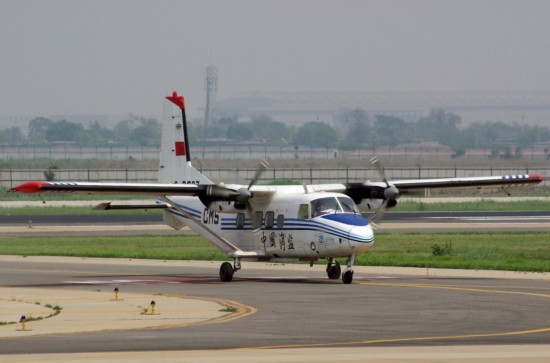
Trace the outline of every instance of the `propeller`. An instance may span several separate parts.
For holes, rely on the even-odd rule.
[[[384,168],[379,158],[375,156],[375,157],[371,158],[371,162],[378,172],[385,183],[386,187],[384,191],[384,200],[396,200],[399,196],[399,191],[394,185],[390,184],[386,176]]]
[[[243,209],[246,208],[251,209],[248,203],[252,195],[250,190],[253,185],[257,183],[262,173],[267,169],[268,164],[264,159],[259,165],[254,176],[250,182],[247,188],[241,188],[237,190],[231,189],[225,186],[223,183],[205,186],[205,193],[199,196],[205,205],[207,205],[211,202],[216,201],[235,201],[235,204],[241,205]]]
[[[262,160],[258,165],[257,169],[247,188],[241,188],[237,190],[238,195],[236,199],[236,203],[238,203],[242,205],[246,205],[246,207],[250,212],[252,209],[249,203],[250,198],[252,198],[252,193],[250,190],[252,186],[256,184],[262,174],[267,168],[268,164],[266,160]]]
[[[268,164],[266,160],[261,160],[254,175],[249,184],[247,188],[242,188],[237,191],[241,194],[237,199],[237,202],[244,204],[250,215],[254,218],[253,213],[253,209],[249,202],[250,198],[253,196],[250,190],[252,186],[256,184],[262,174],[267,168]],[[257,234],[262,230],[261,224],[259,227],[253,230],[253,234]]]
[[[395,185],[390,184],[386,176],[384,168],[381,161],[376,156],[371,159],[372,166],[373,165],[380,175],[386,186],[383,193],[384,199],[382,204],[378,211],[373,214],[370,218],[371,223],[376,230],[380,222],[381,222],[389,204],[391,203],[391,207],[395,206],[400,195],[399,191]]]

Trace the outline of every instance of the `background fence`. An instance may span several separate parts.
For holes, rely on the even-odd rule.
[[[378,173],[374,168],[342,168],[326,169],[304,168],[278,168],[276,169],[267,169],[261,176],[260,183],[265,183],[278,179],[291,179],[301,183],[338,183],[370,180],[377,181],[381,179]],[[386,174],[390,180],[428,178],[441,178],[529,174],[535,173],[550,179],[550,168],[429,168],[415,167],[413,168],[385,168]],[[110,182],[156,182],[158,178],[158,170],[112,169],[53,169],[55,180],[62,181]],[[215,182],[236,183],[248,183],[253,177],[257,168],[222,168],[208,169],[198,169]],[[45,169],[1,169],[0,174],[0,187],[10,188],[26,181],[35,180],[46,180]]]
[[[224,145],[205,147],[191,147],[191,157],[206,160],[224,160],[297,159],[335,159],[341,157],[352,159],[362,159],[376,155],[388,158],[416,158],[421,157],[450,158],[453,152],[450,148],[442,146],[431,146],[423,145],[372,148],[367,150],[346,151],[330,148],[278,147],[259,144],[251,145]],[[59,145],[47,147],[10,147],[0,144],[0,160],[21,159],[34,159],[39,158],[84,160],[88,159],[111,160],[158,160],[159,149],[154,147],[80,147],[72,145]],[[521,156],[525,159],[549,159],[550,153],[547,146],[533,149],[525,149],[521,151]],[[467,149],[461,158],[487,158],[492,154],[490,149]]]

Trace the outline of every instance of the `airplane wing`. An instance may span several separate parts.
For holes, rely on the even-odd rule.
[[[399,196],[421,191],[427,188],[434,188],[438,189],[449,188],[504,188],[512,186],[527,186],[539,184],[543,181],[543,177],[537,174],[526,174],[524,175],[512,175],[480,177],[447,178],[425,179],[398,180],[387,182],[356,182],[340,184],[313,185],[309,186],[312,190],[319,191],[328,191],[344,193],[350,196],[356,203],[360,203],[364,199],[396,200]]]
[[[457,188],[472,187],[476,188],[493,187],[522,186],[527,186],[541,183],[543,180],[542,176],[535,174],[527,174],[523,175],[509,175],[501,176],[479,177],[448,178],[430,179],[404,180],[394,181],[390,182],[397,187],[402,195],[419,189],[434,188],[440,189],[445,188]]]
[[[19,185],[10,189],[9,192],[33,193],[38,194],[50,192],[80,193],[83,194],[129,194],[155,196],[195,196],[201,199],[205,204],[214,201],[235,201],[242,197],[242,193],[238,191],[219,185],[176,184],[142,183],[113,183],[91,182],[61,182],[39,181],[30,181]],[[97,206],[96,209],[128,209],[128,206],[114,206],[109,203],[104,203]],[[136,208],[154,208],[155,204],[145,206],[133,206]],[[157,208],[165,208],[165,206],[160,205],[156,205]]]
[[[19,185],[10,189],[9,192],[35,193],[56,192],[68,192],[88,194],[98,193],[102,194],[106,193],[115,194],[134,194],[157,195],[179,195],[198,196],[205,189],[193,184],[167,184],[145,183],[122,183],[66,182],[30,181]]]
[[[242,204],[254,199],[254,203],[259,204],[268,202],[275,192],[274,188],[255,186],[253,191],[238,185],[227,186],[212,184],[171,184],[149,183],[114,183],[92,182],[65,182],[43,181],[29,181],[12,188],[8,191],[15,192],[40,194],[51,192],[90,194],[122,194],[145,195],[157,197],[174,196],[196,196],[206,205],[218,201],[234,201]],[[167,208],[167,204],[133,205],[113,205],[109,203],[100,203],[95,209],[134,209]]]
[[[193,196],[215,200],[231,201],[242,195],[240,192],[220,185],[176,184],[146,183],[114,183],[92,182],[61,182],[39,181],[29,181],[21,184],[10,189],[9,192],[33,193],[38,194],[48,192],[62,192],[88,194],[136,194],[156,196],[166,195]]]
[[[57,192],[98,193],[136,194],[156,196],[174,196],[179,195],[199,197],[206,205],[213,201],[233,201],[244,203],[250,202],[260,204],[266,203],[276,191],[277,187],[255,186],[249,189],[236,186],[232,188],[220,185],[174,184],[140,183],[59,182],[37,181],[32,181],[21,184],[9,190],[13,192],[32,193]],[[534,185],[543,182],[543,177],[537,174],[526,174],[524,175],[514,175],[478,177],[423,179],[399,180],[388,182],[359,182],[339,184],[329,184],[298,186],[293,186],[289,188],[302,188],[306,193],[314,191],[340,192],[348,195],[358,203],[365,199],[383,199],[394,200],[402,195],[429,188],[461,188],[468,187],[472,188],[499,187]]]

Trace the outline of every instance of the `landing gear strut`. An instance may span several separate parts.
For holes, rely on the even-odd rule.
[[[355,256],[355,254],[352,254],[352,255],[348,257],[347,266],[345,270],[342,275],[342,280],[344,284],[351,284],[353,279],[353,276],[354,272],[352,268],[354,262]]]
[[[234,261],[234,266],[230,265],[232,264],[228,262],[221,263],[223,264],[220,266],[219,276],[220,274],[220,280],[223,282],[228,282],[232,281],[233,276],[234,272],[239,270],[241,268],[240,259],[241,258],[235,258]]]
[[[328,263],[327,266],[326,271],[329,279],[334,280],[340,279],[339,278],[341,273],[341,269],[340,265],[334,258],[330,258]]]

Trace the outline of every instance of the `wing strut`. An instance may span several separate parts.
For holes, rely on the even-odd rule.
[[[189,213],[165,196],[158,197],[169,205],[187,219],[185,222],[194,231],[211,242],[232,258],[243,257],[261,257],[265,254],[254,251],[243,251],[208,227],[206,225],[199,222]]]

